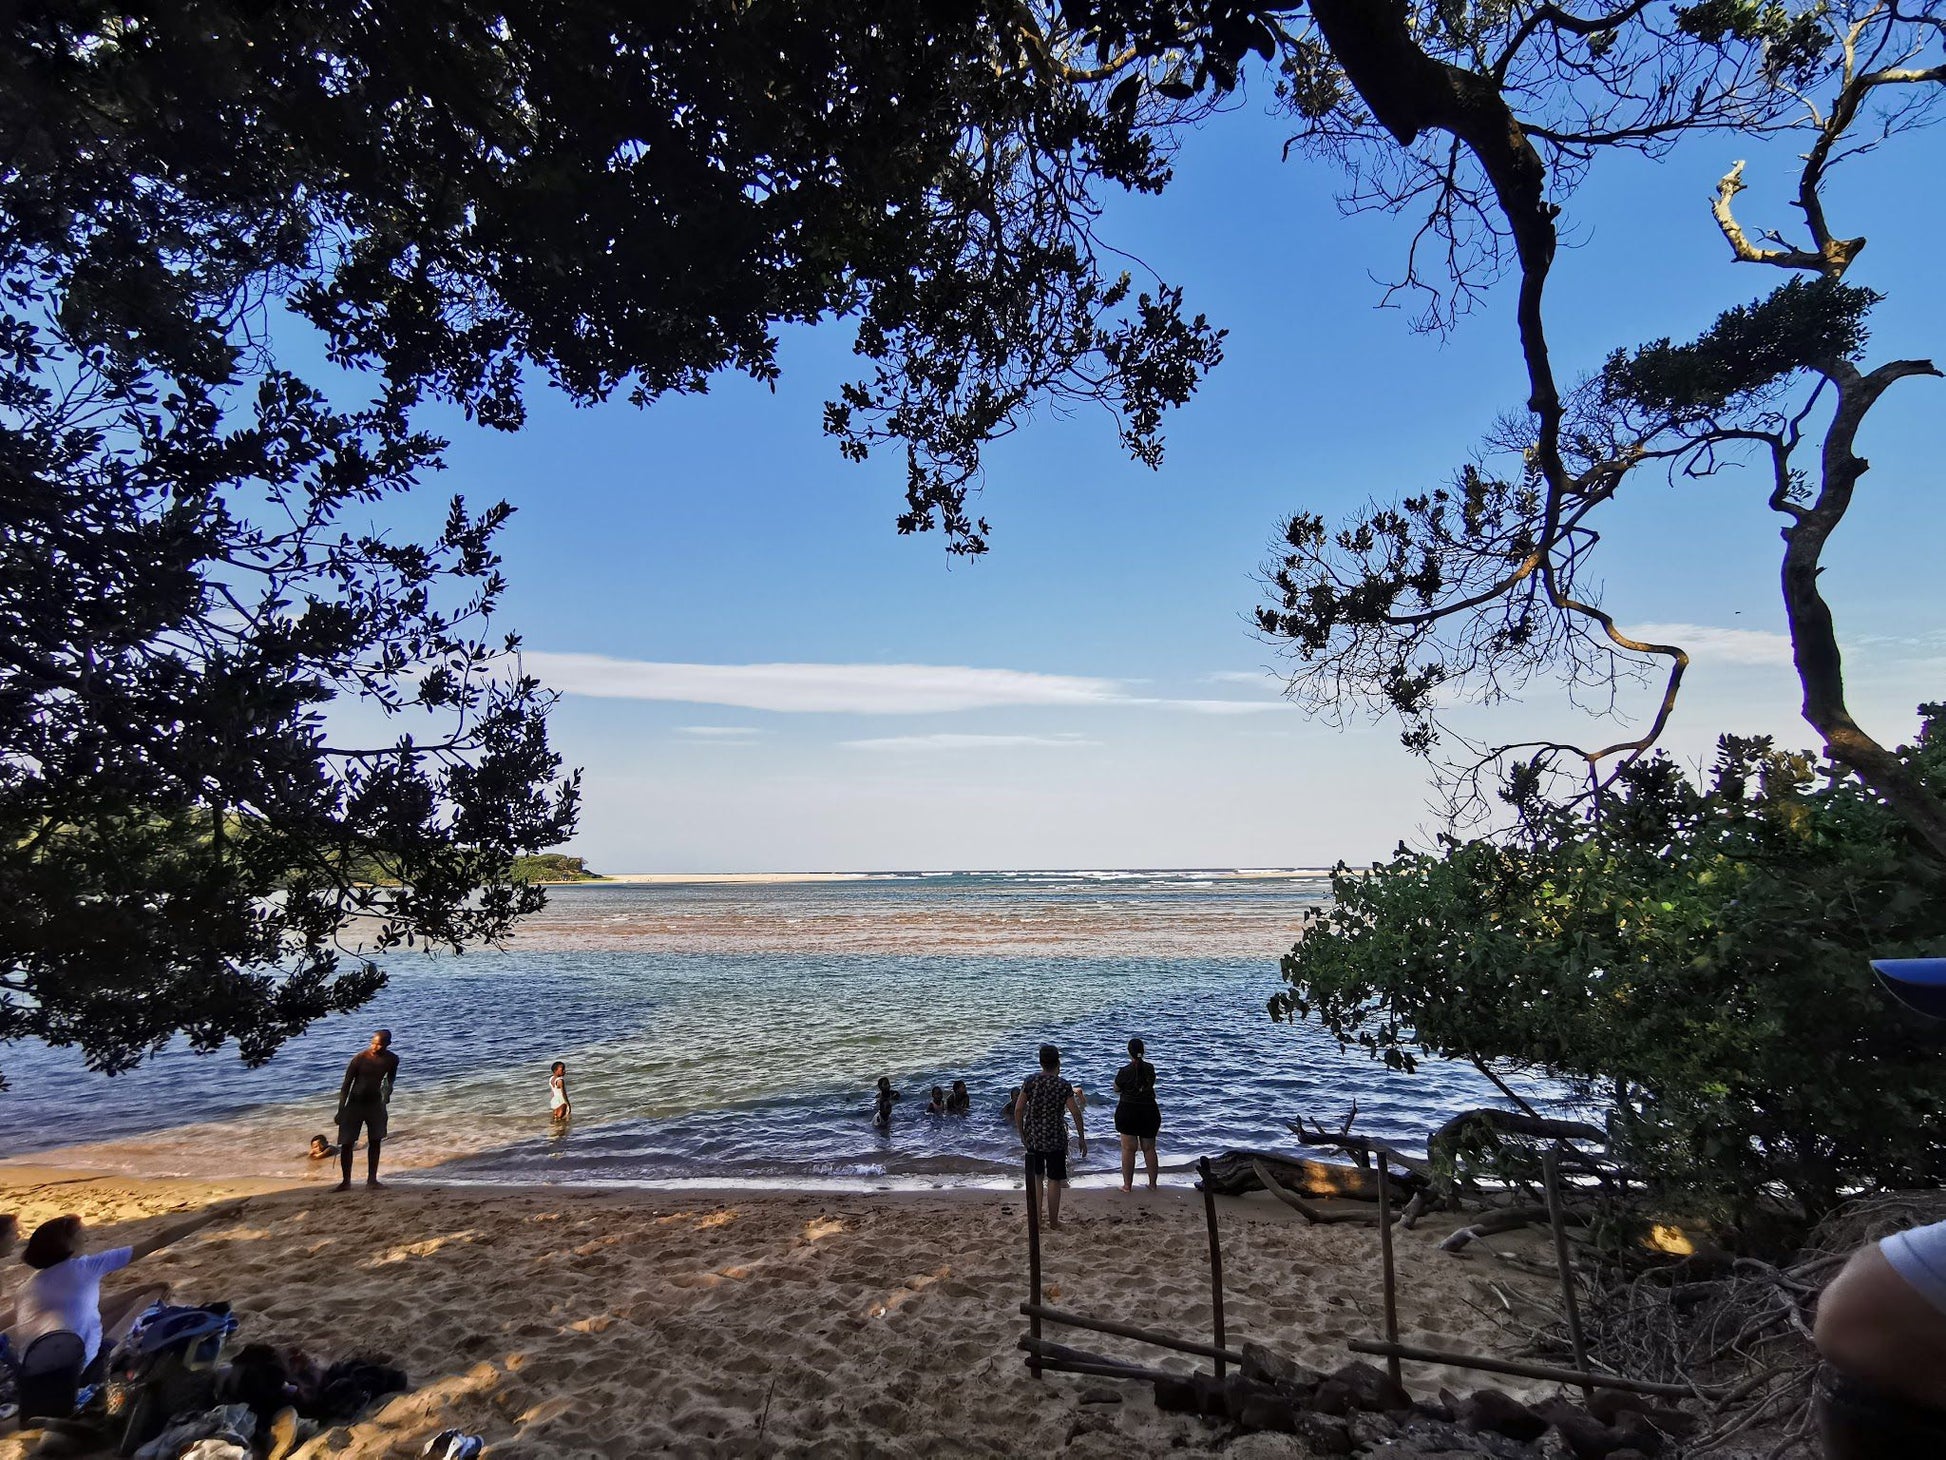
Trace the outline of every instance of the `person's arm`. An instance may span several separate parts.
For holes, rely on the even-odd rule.
[[[1087,1142],[1085,1131],[1082,1100],[1079,1091],[1070,1096],[1069,1107],[1073,1117],[1081,1156],[1085,1159],[1087,1152]]]
[[[1024,1124],[1024,1109],[1026,1097],[1024,1089],[1015,1095],[1012,1108],[1011,1117],[1018,1136],[1023,1146],[1025,1145]]]
[[[341,1119],[350,1095],[354,1079],[357,1060],[355,1055],[352,1060],[348,1062],[341,1086],[338,1104],[338,1110]]]
[[[131,1262],[137,1261],[200,1231],[216,1222],[235,1215],[244,1208],[247,1198],[218,1204],[183,1222],[166,1227],[152,1236],[131,1245]]]
[[[384,1103],[388,1105],[393,1092],[399,1061],[394,1055],[390,1061],[383,1083],[382,1092]]]

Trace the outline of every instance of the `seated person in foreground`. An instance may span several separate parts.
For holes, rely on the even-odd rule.
[[[1946,1455],[1946,1221],[1895,1233],[1856,1251],[1819,1297],[1813,1339],[1825,1362],[1816,1384],[1815,1411],[1827,1458],[1834,1460],[1871,1456]],[[1885,960],[1872,963],[1888,991],[1903,1005],[1932,1019],[1946,1018],[1946,960]]]
[[[1946,1454],[1946,1221],[1895,1234],[1856,1251],[1820,1297],[1815,1326],[1815,1342],[1829,1366],[1818,1382],[1817,1408],[1827,1456],[1840,1460],[1871,1455]]]
[[[337,1150],[323,1133],[312,1136],[308,1152],[309,1159],[316,1161],[327,1160],[337,1154]]]
[[[21,1288],[16,1299],[17,1325],[11,1341],[22,1351],[43,1334],[65,1331],[75,1333],[83,1343],[83,1383],[96,1381],[104,1367],[107,1353],[143,1310],[167,1291],[167,1284],[152,1284],[102,1299],[101,1278],[242,1210],[243,1199],[219,1204],[186,1221],[174,1224],[135,1244],[88,1253],[86,1228],[79,1216],[65,1215],[40,1224],[21,1251],[22,1262],[36,1271]]]

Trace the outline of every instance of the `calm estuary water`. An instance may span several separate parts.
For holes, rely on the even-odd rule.
[[[156,1173],[302,1175],[308,1135],[328,1128],[343,1063],[378,1026],[393,1028],[402,1061],[387,1164],[449,1180],[584,1182],[776,1181],[908,1185],[1004,1179],[1016,1167],[1016,1146],[999,1106],[1047,1040],[1064,1048],[1064,1073],[1090,1094],[1090,1130],[1105,1137],[1078,1174],[1108,1180],[1116,1165],[1110,1085],[1129,1035],[1141,1035],[1159,1072],[1165,1163],[1234,1146],[1294,1148],[1285,1120],[1339,1116],[1355,1096],[1361,1130],[1413,1146],[1446,1115],[1495,1096],[1471,1068],[1427,1064],[1414,1076],[1396,1074],[1306,1026],[1273,1025],[1264,1010],[1305,909],[1328,895],[1320,873],[1066,873],[884,875],[810,882],[610,884],[561,888],[509,946],[455,957],[388,956],[391,985],[368,1009],[313,1029],[260,1069],[171,1048],[136,1072],[110,1079],[88,1073],[70,1053],[20,1046],[3,1053],[11,1090],[0,1094],[0,1157],[34,1156],[62,1146],[61,1162]],[[555,1058],[568,1062],[576,1119],[560,1134],[547,1121],[547,1069]],[[970,1117],[924,1115],[928,1087],[958,1078],[973,1092]],[[881,1073],[905,1093],[888,1134],[870,1127],[871,1087]]]

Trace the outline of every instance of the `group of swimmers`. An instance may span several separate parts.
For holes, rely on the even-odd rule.
[[[1087,1154],[1084,1124],[1085,1092],[1059,1077],[1059,1048],[1045,1044],[1040,1048],[1041,1070],[1012,1089],[999,1111],[1020,1133],[1030,1173],[1049,1191],[1049,1225],[1058,1227],[1059,1191],[1066,1181],[1066,1116],[1071,1114],[1084,1160]],[[323,1133],[312,1137],[309,1153],[312,1160],[340,1159],[341,1179],[335,1190],[346,1191],[351,1187],[355,1149],[362,1135],[366,1145],[367,1187],[379,1188],[378,1170],[388,1123],[388,1109],[400,1065],[390,1030],[382,1029],[348,1062],[341,1085],[336,1119],[338,1138],[335,1148]],[[1160,1128],[1155,1067],[1144,1058],[1144,1041],[1132,1037],[1127,1044],[1129,1060],[1113,1078],[1116,1095],[1115,1126],[1122,1143],[1122,1189],[1131,1191],[1137,1155],[1144,1157],[1149,1188],[1157,1186],[1158,1160],[1155,1144]],[[965,1079],[954,1079],[949,1087],[933,1084],[925,1113],[935,1116],[969,1116],[973,1103]],[[564,1129],[572,1114],[566,1063],[554,1061],[549,1076],[550,1119],[557,1129]],[[891,1128],[893,1105],[903,1098],[887,1076],[878,1077],[872,1125],[884,1132]]]
[[[1024,1149],[1030,1180],[1047,1192],[1049,1226],[1059,1228],[1060,1188],[1066,1184],[1066,1120],[1071,1115],[1083,1160],[1087,1156],[1084,1091],[1060,1077],[1060,1050],[1045,1044],[1039,1050],[1040,1070],[1010,1091],[999,1113],[1015,1125]],[[1137,1155],[1144,1158],[1149,1189],[1156,1188],[1159,1168],[1156,1144],[1161,1122],[1154,1066],[1144,1058],[1144,1041],[1132,1037],[1127,1044],[1129,1059],[1113,1079],[1117,1100],[1114,1121],[1122,1146],[1122,1190],[1132,1191]],[[925,1112],[930,1115],[969,1115],[972,1101],[964,1080],[955,1079],[949,1091],[935,1083]],[[878,1077],[872,1123],[880,1131],[890,1131],[893,1104],[903,1098],[886,1075]]]
[[[932,1085],[925,1113],[929,1115],[968,1115],[971,1109],[971,1097],[964,1079],[954,1079],[950,1089],[938,1084]],[[889,1077],[881,1076],[878,1080],[874,1098],[873,1126],[881,1131],[890,1129],[893,1104],[903,1099],[903,1092],[892,1087]]]

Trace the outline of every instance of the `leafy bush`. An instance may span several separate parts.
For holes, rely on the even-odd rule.
[[[1814,1217],[1852,1191],[1946,1181],[1946,1042],[1936,1022],[1904,1011],[1876,986],[1868,958],[1946,954],[1946,867],[1851,773],[1775,750],[1767,739],[1724,738],[1708,780],[1699,786],[1665,757],[1638,762],[1600,800],[1574,808],[1526,804],[1522,831],[1510,841],[1443,839],[1433,855],[1405,850],[1366,871],[1336,869],[1333,906],[1319,912],[1281,966],[1290,988],[1270,1001],[1274,1017],[1314,1016],[1344,1044],[1358,1043],[1394,1068],[1413,1069],[1416,1053],[1502,1062],[1596,1084],[1610,1093],[1609,1129],[1618,1154],[1660,1186],[1733,1216],[1780,1197]],[[1898,753],[1931,788],[1946,788],[1946,705],[1928,705],[1919,744]]]

